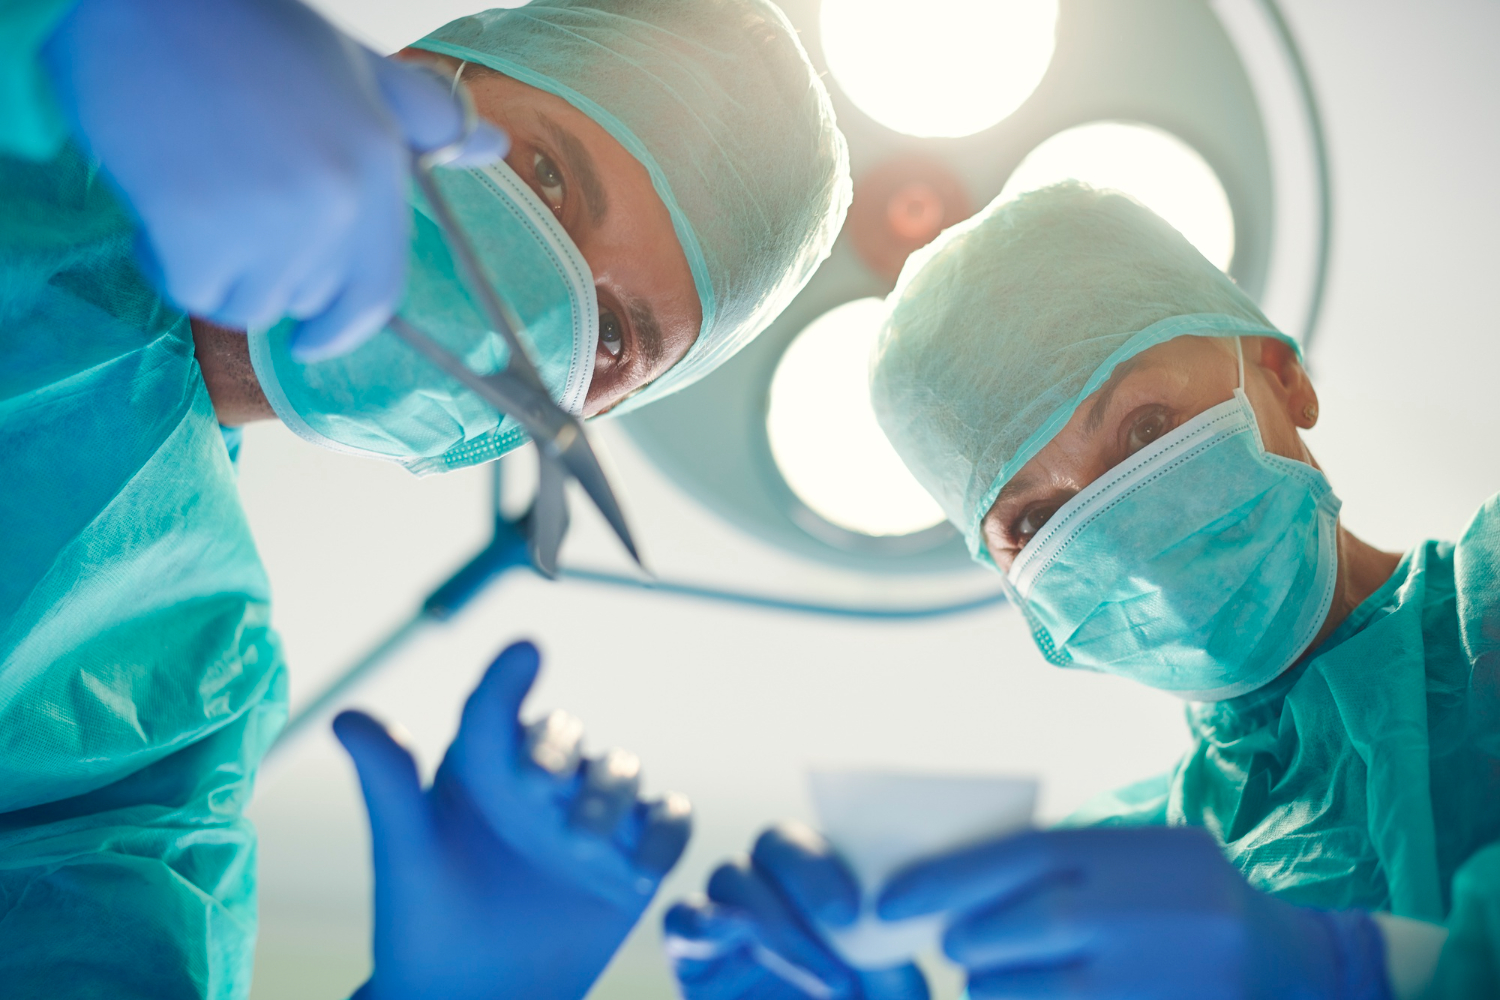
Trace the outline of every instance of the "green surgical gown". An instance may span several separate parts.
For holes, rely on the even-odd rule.
[[[133,223],[85,159],[69,146],[49,162],[0,157],[0,974],[0,998],[241,998],[248,992],[255,933],[255,837],[244,815],[256,763],[285,719],[285,675],[275,635],[268,626],[267,582],[238,499],[234,471],[197,365],[187,317],[161,303],[132,264]]]
[[[1211,830],[1252,883],[1294,903],[1329,908],[1365,908],[1450,925],[1450,941],[1439,969],[1440,996],[1463,998],[1500,997],[1500,552],[1499,496],[1484,504],[1456,544],[1427,542],[1407,554],[1391,579],[1355,610],[1311,657],[1267,687],[1232,701],[1191,705],[1186,712],[1194,746],[1173,772],[1094,801],[1072,822],[1194,824]]]
[[[131,221],[84,158],[69,147],[33,56],[69,0],[15,0],[0,7],[0,152],[34,159],[0,158],[0,997],[137,998],[243,997],[248,990],[255,931],[254,832],[243,816],[256,764],[285,718],[285,672],[268,616],[266,580],[237,497],[232,466],[196,364],[187,318],[163,304],[133,267]],[[1500,504],[1490,502],[1456,545],[1425,544],[1302,666],[1248,697],[1188,710],[1196,747],[1173,773],[1094,803],[1080,821],[1199,823],[1214,831],[1254,883],[1303,904],[1366,907],[1449,924],[1451,935],[1438,972],[1437,996],[1459,1000],[1500,997]]]

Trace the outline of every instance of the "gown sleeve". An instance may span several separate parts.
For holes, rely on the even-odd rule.
[[[163,304],[134,268],[130,222],[98,181],[95,168],[71,148],[48,163],[0,157],[0,432],[0,796],[0,996],[7,1000],[109,998],[124,1000],[239,1000],[248,994],[256,926],[255,837],[244,815],[257,763],[285,719],[286,681],[279,643],[269,624],[268,586],[237,492],[233,469],[196,362],[188,319]]]
[[[1476,853],[1460,868],[1453,882],[1453,904],[1447,923],[1449,935],[1442,951],[1427,1000],[1486,1000],[1500,996],[1500,843],[1495,843]]]
[[[243,1000],[249,993],[256,928],[255,833],[241,812],[249,798],[255,762],[283,721],[284,674],[277,672],[261,697],[236,719],[163,759],[90,794],[0,815],[0,993],[16,1000],[94,1000]]]
[[[40,49],[77,0],[5,0],[0,6],[0,153],[40,160],[48,158],[57,152],[68,135],[66,123],[54,99],[40,61]]]
[[[1061,825],[1069,827],[1102,826],[1133,826],[1166,825],[1168,821],[1168,806],[1173,772],[1167,772],[1095,796],[1063,820]]]

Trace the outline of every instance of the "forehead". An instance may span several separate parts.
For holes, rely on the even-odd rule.
[[[1169,389],[1200,378],[1209,377],[1223,372],[1225,359],[1235,357],[1232,339],[1183,336],[1149,348],[1117,365],[1102,386],[1080,404],[1067,424],[1069,428],[1080,427],[1087,432],[1097,430],[1114,397],[1126,386],[1146,388]]]

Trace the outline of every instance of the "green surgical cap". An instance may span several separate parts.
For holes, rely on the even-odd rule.
[[[785,15],[765,0],[536,0],[521,8],[492,10],[455,20],[417,43],[417,47],[480,64],[562,98],[600,124],[645,166],[672,219],[702,303],[703,321],[697,341],[673,368],[613,411],[624,412],[691,384],[736,353],[785,308],[829,253],[851,198],[847,151],[828,95]]]
[[[1117,365],[1152,346],[1178,336],[1273,336],[1296,346],[1295,341],[1274,329],[1247,295],[1165,221],[1125,195],[1068,182],[995,204],[945,233],[909,260],[896,287],[872,364],[871,395],[880,425],[905,464],[962,533],[976,559],[989,562],[979,526],[1003,485],[1064,427],[1079,405],[1107,380]]]

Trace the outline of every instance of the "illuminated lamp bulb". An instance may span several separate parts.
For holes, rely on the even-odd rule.
[[[1048,71],[1055,50],[1058,0],[822,0],[820,11],[821,44],[832,76],[845,95],[870,118],[895,131],[921,137],[962,137],[987,129],[1010,115],[1028,99]]]
[[[945,164],[932,158],[908,156],[886,161],[857,179],[847,225],[854,248],[865,264],[885,281],[894,282],[909,255],[935,238],[944,229],[970,216],[973,210],[963,183]]]

